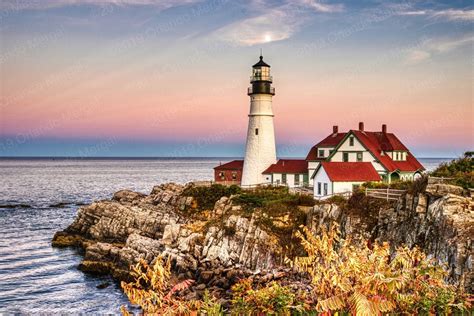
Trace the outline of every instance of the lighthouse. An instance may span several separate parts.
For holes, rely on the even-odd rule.
[[[272,86],[272,77],[270,73],[270,66],[263,61],[263,56],[260,56],[260,60],[252,67],[252,74],[250,78],[251,85],[248,89],[248,94],[250,98],[250,106],[248,130],[247,135],[245,157],[243,166],[241,186],[253,186],[264,183],[270,182],[263,177],[262,172],[277,161],[273,119],[272,98],[275,94],[275,90]]]

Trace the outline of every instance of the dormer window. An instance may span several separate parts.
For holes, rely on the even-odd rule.
[[[320,149],[318,152],[318,157],[324,157],[324,149]]]

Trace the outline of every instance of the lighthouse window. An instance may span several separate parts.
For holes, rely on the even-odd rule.
[[[257,127],[255,130],[255,135],[258,135],[259,133],[259,131]]]

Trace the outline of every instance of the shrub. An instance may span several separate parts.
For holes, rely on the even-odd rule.
[[[272,282],[264,287],[259,289],[254,289],[253,286],[252,281],[248,279],[244,279],[232,287],[232,314],[237,315],[290,315],[294,312],[301,311],[303,310],[303,304],[296,299],[296,296],[289,287],[283,286],[276,282]]]
[[[332,203],[338,205],[345,205],[347,201],[345,197],[338,195],[333,195],[324,202]]]
[[[226,186],[218,184],[214,184],[209,187],[203,186],[190,186],[185,189],[182,194],[184,196],[191,196],[195,198],[197,202],[197,207],[201,210],[205,210],[212,209],[217,201],[224,196],[228,197],[232,195],[240,193],[241,191],[240,187],[235,185],[230,186]]]
[[[196,301],[182,301],[174,297],[176,293],[189,287],[194,282],[191,280],[185,280],[170,287],[170,280],[171,276],[170,267],[170,260],[164,261],[161,257],[157,257],[153,266],[149,266],[147,262],[142,259],[133,267],[131,267],[131,275],[135,281],[129,283],[121,282],[121,287],[131,303],[140,306],[144,314],[175,315],[187,315],[191,311],[199,308],[200,303]],[[122,306],[121,310],[124,315],[130,315],[126,307]]]
[[[411,186],[408,188],[408,192],[414,195],[418,195],[420,193],[425,192],[426,188],[428,184],[428,177],[427,175],[423,175],[423,176],[413,181]]]
[[[220,303],[219,303],[215,297],[211,297],[208,290],[205,290],[202,303],[200,309],[201,315],[214,316],[219,316],[224,315],[224,309]]]

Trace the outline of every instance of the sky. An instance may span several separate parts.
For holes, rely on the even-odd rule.
[[[366,130],[378,131],[384,123],[418,157],[455,157],[474,147],[473,63],[474,59],[474,5],[469,1],[382,1],[252,0],[246,1],[218,0],[1,0],[0,8],[0,156],[186,156],[243,157],[248,122],[249,98],[246,93],[252,66],[262,50],[265,61],[270,64],[276,91],[273,101],[277,151],[280,157],[304,157],[310,147],[332,132],[332,125],[338,125],[340,131],[356,129],[359,121],[364,121]]]

